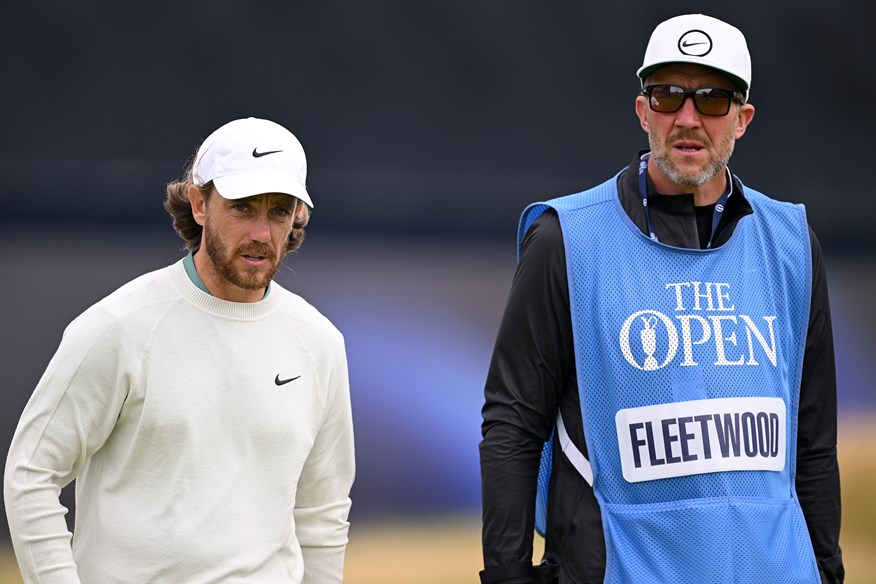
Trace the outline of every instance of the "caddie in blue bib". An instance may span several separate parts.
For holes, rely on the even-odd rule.
[[[530,206],[521,217],[520,242],[535,219],[549,207],[557,211],[564,236],[579,393],[589,459],[575,465],[590,480],[601,509],[607,556],[605,582],[819,583],[814,553],[794,487],[799,393],[811,293],[811,259],[807,224],[803,207],[774,201],[749,188],[744,191],[755,212],[738,225],[731,239],[721,247],[700,250],[670,247],[640,232],[619,204],[615,177],[594,189]]]

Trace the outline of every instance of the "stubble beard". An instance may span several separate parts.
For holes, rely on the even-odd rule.
[[[660,140],[652,126],[649,130],[649,143],[651,150],[651,157],[660,171],[674,183],[687,186],[698,187],[708,182],[724,169],[731,158],[735,145],[735,137],[730,133],[726,134],[719,145],[714,155],[710,156],[704,167],[698,170],[686,171],[680,169],[670,157],[670,149]],[[680,132],[669,137],[667,143],[686,138],[700,140],[700,136],[694,133]]]
[[[205,249],[219,275],[228,282],[240,288],[248,290],[257,290],[266,288],[279,270],[285,250],[286,243],[283,250],[275,254],[267,244],[255,242],[236,248],[233,253],[229,253],[228,248],[222,240],[220,235],[211,226],[208,222],[204,229],[204,243]],[[238,267],[234,266],[234,259],[244,255],[265,256],[270,261],[266,267],[254,266]]]

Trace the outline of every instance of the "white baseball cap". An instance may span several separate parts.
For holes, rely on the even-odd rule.
[[[281,125],[265,119],[247,118],[232,121],[220,127],[207,137],[198,150],[193,166],[193,183],[199,187],[212,180],[219,194],[226,199],[239,199],[266,193],[282,193],[295,196],[312,208],[313,204],[305,186],[307,167],[305,154],[302,146],[295,136]]]
[[[715,69],[726,76],[743,90],[747,98],[751,82],[751,60],[745,37],[739,29],[715,18],[701,14],[691,14],[674,17],[661,23],[654,29],[645,52],[643,65],[638,69],[637,74],[642,81],[655,70],[664,65],[672,63],[693,63]]]

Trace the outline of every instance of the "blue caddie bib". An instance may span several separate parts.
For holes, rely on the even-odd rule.
[[[616,176],[594,189],[530,206],[521,216],[519,243],[535,219],[550,207],[558,213],[564,238],[579,392],[594,492],[601,509],[607,555],[605,583],[819,583],[819,576],[810,539],[795,491],[797,423],[801,374],[811,298],[811,251],[804,207],[776,201],[748,188],[744,191],[755,213],[741,219],[729,241],[717,249],[675,249],[644,236],[620,206]],[[540,527],[544,526],[547,468],[543,466],[538,508]],[[549,442],[542,463],[551,460]]]

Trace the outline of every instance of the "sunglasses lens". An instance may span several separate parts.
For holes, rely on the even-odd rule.
[[[729,112],[729,108],[732,97],[732,93],[726,90],[714,88],[716,89],[705,89],[697,90],[694,95],[695,105],[701,114],[713,116],[721,116],[725,115]]]
[[[712,116],[724,116],[729,112],[730,106],[735,94],[733,91],[719,88],[703,88],[695,90],[687,90],[681,87],[672,85],[654,85],[646,88],[651,109],[663,113],[673,113],[678,111],[684,103],[685,99],[689,96],[694,100],[696,109],[703,115]]]
[[[685,98],[685,94],[683,88],[667,85],[660,85],[650,88],[650,106],[652,110],[665,113],[671,113],[679,110]]]

